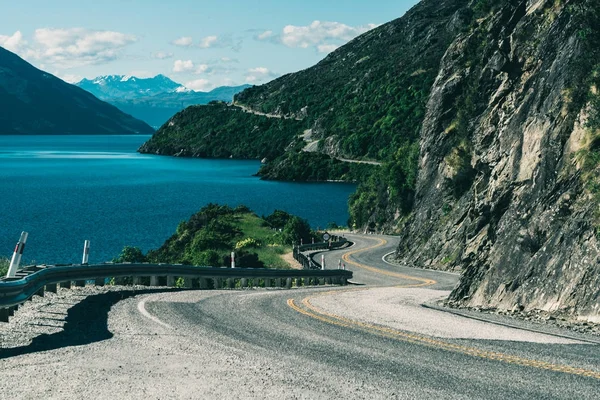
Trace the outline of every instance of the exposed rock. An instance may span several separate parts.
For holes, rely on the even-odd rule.
[[[590,73],[579,68],[589,56],[586,40],[576,19],[576,6],[589,16],[598,5],[589,1],[533,1],[503,1],[498,9],[481,20],[475,28],[458,36],[446,52],[430,96],[421,135],[420,169],[412,216],[401,227],[403,241],[398,250],[398,257],[411,265],[445,269],[460,267],[464,270],[459,286],[452,292],[451,299],[461,305],[517,311],[539,310],[566,313],[588,321],[600,322],[600,249],[593,222],[598,205],[588,197],[578,162],[572,157],[585,144],[586,103],[575,104],[573,94]],[[466,183],[464,192],[456,192],[456,167],[450,163],[460,146],[450,127],[457,118],[457,99],[464,99],[466,92],[473,103],[469,117],[467,135],[462,138],[470,147],[464,162],[473,172]],[[477,47],[479,56],[474,60],[467,49]]]

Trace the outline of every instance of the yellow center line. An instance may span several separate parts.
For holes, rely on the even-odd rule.
[[[355,266],[375,273],[398,278],[408,280],[419,282],[419,283],[407,286],[406,284],[401,287],[418,287],[429,286],[438,283],[434,280],[425,278],[416,277],[400,273],[385,270],[369,266],[350,259],[350,256],[371,250],[383,246],[388,243],[385,239],[377,238],[378,243],[370,247],[347,252],[341,258],[347,263]]]
[[[297,305],[293,299],[288,299],[287,303],[289,307],[298,312],[311,318],[330,324],[342,327],[358,329],[380,336],[406,342],[481,358],[545,370],[593,378],[600,380],[600,372],[570,366],[551,363],[498,352],[484,350],[473,347],[456,344],[430,337],[403,331],[387,327],[350,319],[324,311],[311,304],[311,299],[317,297],[356,291],[368,290],[368,288],[354,288],[343,290],[334,290],[320,293],[311,297],[307,297],[302,300],[304,308]],[[350,260],[349,256],[377,248],[387,244],[386,239],[377,239],[379,243],[368,248],[356,250],[345,253],[342,257],[346,262],[360,268],[381,274],[419,282],[414,284],[395,286],[403,288],[428,286],[435,284],[435,280],[416,277],[375,268]]]

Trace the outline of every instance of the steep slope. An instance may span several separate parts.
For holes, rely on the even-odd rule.
[[[0,47],[0,115],[0,134],[150,134],[155,131],[146,124],[120,111],[115,107],[100,100],[84,90],[80,89],[34,67],[14,54]]]
[[[402,243],[397,254],[412,265],[440,268],[459,268],[464,270],[460,285],[450,297],[461,304],[509,309],[535,309],[572,314],[600,322],[599,194],[598,88],[600,67],[600,5],[597,1],[577,0],[537,0],[533,1],[506,1],[490,3],[468,30],[456,38],[445,54],[429,99],[421,134],[419,169],[414,207],[410,217],[401,225]]]
[[[297,157],[307,137],[318,140],[317,151],[336,157],[383,160],[383,166],[374,170],[350,200],[351,221],[357,228],[399,233],[403,239],[396,256],[410,265],[464,271],[461,281],[450,297],[456,304],[520,310],[542,309],[600,323],[600,4],[595,0],[423,0],[403,17],[366,33],[336,51],[312,68],[246,90],[235,97],[237,108],[264,120],[278,120],[285,129],[289,145],[277,147],[278,158],[264,169],[286,175],[291,170],[310,168],[313,156]],[[239,118],[222,133],[214,135],[206,108],[184,116],[199,129],[190,128],[188,141],[179,143],[181,148],[202,142],[227,147],[247,122]],[[168,144],[170,135],[187,128],[181,113],[168,123],[178,129],[165,128],[155,136]]]

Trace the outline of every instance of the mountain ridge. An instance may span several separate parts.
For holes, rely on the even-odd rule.
[[[84,90],[71,85],[52,75],[36,68],[12,52],[0,47],[0,108],[3,112],[0,116],[0,134],[14,134],[18,135],[31,134],[148,134],[155,132],[150,126],[119,110],[115,107],[98,99]]]
[[[164,75],[160,74],[150,78],[138,78],[134,76],[120,75],[110,75],[100,76],[93,79],[84,79],[74,85],[84,89],[101,99],[117,107],[122,111],[146,122],[150,125],[157,128],[161,126],[176,113],[191,105],[207,104],[211,101],[232,101],[235,94],[251,86],[252,85],[228,86],[223,86],[215,88],[207,92],[199,92],[191,90]]]

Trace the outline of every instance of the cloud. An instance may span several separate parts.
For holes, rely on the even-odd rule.
[[[176,39],[171,43],[175,45],[175,46],[184,47],[189,47],[193,44],[193,40],[192,37],[181,37],[177,39]]]
[[[173,72],[179,73],[184,72],[188,72],[194,70],[194,63],[190,60],[176,60],[174,63],[173,68]]]
[[[216,86],[212,83],[206,79],[199,79],[191,81],[185,83],[184,86],[195,91],[209,91],[215,88]]]
[[[216,36],[208,36],[202,39],[201,40],[199,46],[201,48],[206,48],[215,47],[217,46],[214,46],[219,44],[219,38]]]
[[[249,69],[248,70],[244,80],[248,83],[262,83],[274,79],[280,75],[271,71],[265,67],[258,67]]]
[[[207,64],[202,64],[198,65],[195,72],[198,74],[207,73],[211,71],[211,67]]]
[[[74,74],[66,74],[62,75],[57,75],[59,78],[66,82],[71,83],[76,83],[82,80],[83,78],[82,76]]]
[[[43,28],[36,30],[34,34],[35,46],[28,48],[25,56],[53,65],[59,68],[71,68],[84,65],[103,64],[117,59],[121,56],[121,52],[126,46],[135,42],[137,38],[133,35],[112,31],[97,31],[80,28],[58,29]]]
[[[333,44],[323,44],[317,46],[317,49],[319,53],[328,53],[332,52],[341,46]]]
[[[139,78],[150,78],[155,76],[156,74],[146,70],[131,70],[127,75],[127,76],[131,76]]]
[[[152,53],[152,58],[159,59],[168,59],[173,57],[174,55],[175,54],[168,52],[170,53],[160,51],[158,52]]]
[[[17,30],[13,35],[9,36],[4,35],[0,35],[0,46],[10,51],[15,52],[19,52],[23,47],[27,45],[27,41],[25,41],[21,32]]]
[[[302,26],[289,25],[285,26],[280,34],[275,35],[270,31],[266,31],[256,36],[256,40],[270,41],[275,43],[279,43],[291,48],[315,48],[318,52],[326,53],[334,50],[341,45],[370,30],[378,26],[375,24],[353,27],[342,23],[315,20],[310,25]]]
[[[274,35],[273,31],[269,30],[266,31],[262,33],[257,35],[256,38],[259,40],[264,40],[269,38],[273,36]]]

